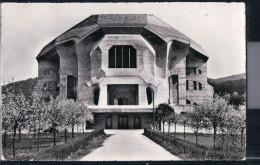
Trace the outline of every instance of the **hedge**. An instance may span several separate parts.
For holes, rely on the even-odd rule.
[[[144,130],[144,134],[151,139],[162,146],[169,151],[175,155],[178,156],[186,155],[185,158],[190,159],[202,160],[213,159],[241,159],[243,158],[241,154],[237,154],[232,152],[228,152],[214,151],[211,149],[204,146],[198,145],[195,144],[188,141],[176,138],[177,137],[167,135],[161,132],[154,131],[150,129],[145,128]]]
[[[66,143],[62,144],[56,146],[38,153],[32,157],[32,160],[62,160],[66,159],[69,155],[71,155],[75,152],[80,148],[87,146],[90,140],[93,140],[93,138],[99,135],[104,134],[104,129],[102,128],[98,129],[97,129],[91,132],[86,133],[86,135],[84,136],[78,137]]]

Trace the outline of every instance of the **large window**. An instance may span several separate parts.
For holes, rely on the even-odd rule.
[[[133,46],[129,45],[115,45],[109,49],[109,68],[137,68],[136,55],[136,50]]]

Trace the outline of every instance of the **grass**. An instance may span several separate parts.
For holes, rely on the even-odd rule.
[[[231,147],[230,150],[233,149],[234,149],[235,146],[237,146],[237,150],[239,148],[241,148],[241,141],[240,136],[234,136],[234,140],[230,135],[224,135],[224,143],[222,139],[222,135],[218,134],[216,136],[216,148],[220,150],[222,150],[219,148],[223,145]],[[198,138],[198,145],[201,145],[211,149],[213,149],[214,145],[213,134],[205,134],[199,133]],[[184,137],[183,133],[176,133],[176,137],[175,134],[174,133],[170,133],[170,135],[175,137],[179,139],[180,139],[188,141],[194,143],[196,143],[196,135],[193,133],[186,133],[185,138],[185,140]],[[245,150],[245,148],[242,149]],[[244,140],[245,142],[245,139]]]
[[[236,139],[233,144],[233,138],[226,136],[223,142],[219,134],[216,140],[217,144],[215,149],[212,148],[213,144],[213,139],[212,135],[208,134],[204,135],[201,134],[199,138],[199,143],[197,146],[195,143],[195,134],[188,133],[185,140],[183,140],[183,134],[178,133],[176,136],[169,136],[160,132],[149,130],[145,130],[145,135],[160,145],[173,154],[185,160],[242,160],[245,156],[245,146],[242,150],[240,144],[237,139],[240,137],[236,136]]]
[[[40,136],[40,150],[38,153],[38,145],[37,140],[38,142],[37,136],[34,138],[32,134],[22,134],[21,140],[19,143],[18,136],[19,138],[18,133],[16,138],[15,147],[16,157],[13,157],[12,152],[13,154],[12,145],[12,135],[8,135],[7,140],[6,147],[3,147],[3,155],[6,160],[29,160],[36,156],[37,154],[42,153],[53,148],[53,133],[41,133]],[[67,142],[65,143],[64,133],[60,133],[56,134],[56,147],[63,148],[60,146],[66,146],[71,145],[80,140],[83,139],[90,134],[92,133],[88,132],[86,133],[76,133],[74,134],[75,138],[72,139],[71,134],[67,134]],[[97,146],[96,144],[92,146]]]

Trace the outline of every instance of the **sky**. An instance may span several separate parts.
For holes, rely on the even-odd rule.
[[[2,3],[2,18],[1,59],[1,82],[5,83],[9,81],[14,77],[14,81],[25,80],[25,79],[37,77],[38,73],[38,66],[36,57],[43,47],[51,41],[70,28],[83,20],[93,14],[152,14],[178,30],[202,46],[209,56],[208,65],[208,78],[217,78],[224,77],[236,74],[245,73],[246,54],[245,47],[245,7],[244,3],[183,3],[179,2],[169,3],[163,3],[59,3]]]

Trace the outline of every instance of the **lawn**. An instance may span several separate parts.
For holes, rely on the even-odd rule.
[[[237,135],[236,136],[224,135],[224,142],[223,142],[221,134],[217,134],[216,137],[216,148],[220,148],[218,149],[225,147],[230,150],[235,149],[237,150],[241,149],[241,137]],[[200,145],[213,149],[214,145],[214,143],[213,134],[205,134],[199,133],[198,138],[198,145]],[[194,133],[186,133],[185,138],[185,140],[184,137],[183,133],[176,133],[176,137],[180,139],[181,139],[194,143],[196,143],[196,137]],[[175,136],[174,132],[169,135],[174,136]],[[243,151],[245,151],[245,147],[244,146]],[[244,141],[245,143],[245,139],[244,137]]]
[[[19,157],[19,159],[22,159],[22,157],[29,157],[38,153],[38,139],[37,135],[35,135],[35,139],[33,134],[30,133],[24,134],[25,133],[21,134],[21,141],[19,141],[19,135],[17,134],[15,142],[15,149],[16,157]],[[45,150],[54,146],[53,139],[53,133],[40,133],[40,137],[39,141],[40,147],[40,151]],[[6,160],[15,160],[13,157],[12,141],[13,136],[10,134],[7,135],[6,145],[4,148],[2,140],[3,155]],[[58,132],[60,133],[56,133],[56,145],[59,145],[65,143],[65,139],[64,132]],[[77,139],[77,138],[88,134],[88,132],[83,133],[74,133],[74,137],[76,137],[72,140]],[[67,133],[67,142],[70,142],[72,139],[71,133]],[[3,138],[3,133],[2,136]]]

